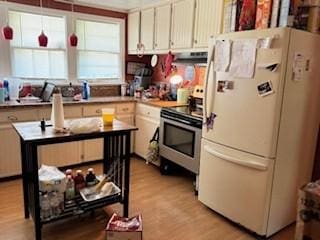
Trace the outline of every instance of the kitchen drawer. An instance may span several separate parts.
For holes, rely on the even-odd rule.
[[[120,103],[122,104],[117,104],[116,107],[116,113],[119,114],[123,114],[134,113],[134,103]]]
[[[0,122],[5,123],[24,121],[33,121],[38,120],[38,111],[37,109],[33,109],[31,110],[20,110],[12,111],[0,112]]]
[[[82,116],[82,107],[80,106],[64,106],[64,115],[65,119],[76,118],[81,118]],[[45,118],[43,119],[50,120],[51,118],[51,108],[47,108],[43,109],[40,109],[39,112],[39,117],[40,119]]]
[[[136,114],[142,115],[153,118],[154,119],[160,119],[160,112],[161,108],[157,107],[150,106],[145,104],[138,103],[136,106]]]
[[[115,108],[115,105],[109,104],[98,104],[100,105],[96,105],[84,106],[83,109],[83,115],[84,117],[88,117],[101,116],[102,114],[102,108]]]

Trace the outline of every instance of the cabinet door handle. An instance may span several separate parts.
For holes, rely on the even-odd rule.
[[[97,114],[101,114],[102,112],[102,110],[101,109],[97,109],[96,112]]]
[[[128,111],[130,109],[127,107],[125,108],[123,108],[122,111]]]
[[[197,44],[199,42],[196,40],[194,40],[194,43]]]
[[[18,121],[18,117],[14,116],[8,116],[8,120],[13,121]]]

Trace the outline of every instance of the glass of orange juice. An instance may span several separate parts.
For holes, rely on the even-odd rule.
[[[102,110],[102,114],[103,122],[105,126],[111,126],[113,122],[115,110],[114,108],[103,108]]]

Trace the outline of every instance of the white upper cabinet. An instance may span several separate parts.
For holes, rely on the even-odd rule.
[[[194,39],[194,48],[208,48],[208,42],[209,38],[215,35],[220,33],[221,20],[221,16],[223,1],[221,0],[196,0],[196,9]]]
[[[171,18],[171,4],[165,4],[167,5],[160,6],[155,8],[155,40],[154,49],[157,50],[168,50],[170,46],[169,44],[170,42],[170,38]]]
[[[128,51],[131,52],[136,52],[137,50],[137,46],[140,42],[140,13],[138,10],[137,12],[129,13],[128,16]]]
[[[193,38],[194,19],[195,11],[195,0],[179,0],[181,1],[176,1],[172,3],[172,16],[171,39],[171,49],[185,49],[192,48]],[[216,0],[211,0],[214,1]]]
[[[141,10],[141,43],[143,44],[144,48],[145,51],[152,50],[153,50],[154,42],[154,16],[155,12],[154,8],[148,8],[150,9],[145,9]]]

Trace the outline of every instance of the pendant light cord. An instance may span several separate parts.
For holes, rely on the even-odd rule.
[[[8,12],[7,0],[5,0],[6,5],[5,3],[6,6],[5,11],[6,11],[5,16],[6,20],[6,24],[8,27],[9,23],[9,19]]]
[[[74,0],[72,0],[71,6],[72,14],[72,31],[75,32],[74,16]]]
[[[42,0],[40,0],[41,16],[41,21],[42,33],[44,29],[43,28],[43,11]]]

